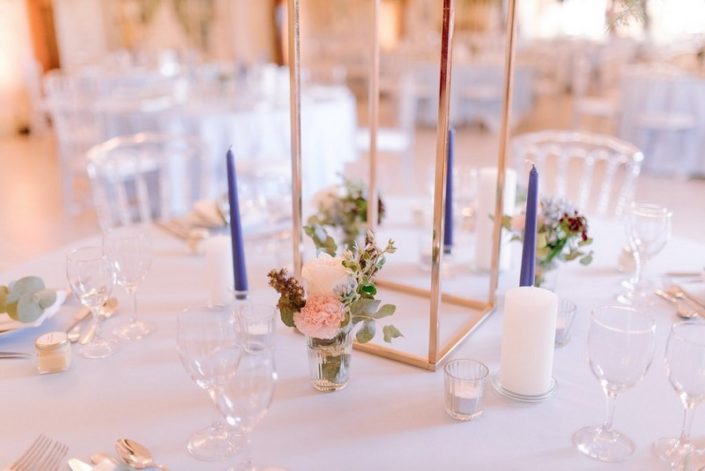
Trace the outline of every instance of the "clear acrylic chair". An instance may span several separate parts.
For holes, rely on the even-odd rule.
[[[579,132],[550,130],[525,134],[511,140],[511,148],[517,169],[525,168],[527,161],[534,162],[540,174],[540,191],[542,195],[562,197],[574,204],[583,212],[591,216],[608,217],[619,217],[632,200],[637,177],[639,176],[644,155],[636,146],[608,135]]]
[[[45,106],[50,115],[53,128],[56,134],[62,181],[62,189],[65,207],[69,213],[74,214],[79,212],[89,205],[89,197],[87,187],[85,156],[88,149],[101,141],[103,132],[101,122],[97,117],[92,105],[97,100],[98,92],[93,82],[83,77],[73,77],[54,71],[46,75],[44,80]]]
[[[187,213],[195,202],[209,193],[211,173],[205,164],[206,151],[200,140],[189,136],[149,134],[143,133],[111,139],[90,149],[87,155],[87,168],[91,183],[94,202],[100,225],[103,230],[176,217]],[[225,158],[221,165],[225,168]]]

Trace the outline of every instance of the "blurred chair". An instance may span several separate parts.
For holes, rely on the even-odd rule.
[[[619,217],[632,200],[643,157],[642,152],[632,144],[607,135],[566,131],[542,131],[522,135],[511,140],[511,148],[517,169],[523,169],[527,160],[535,164],[541,176],[541,194],[566,198],[586,214],[603,217]]]
[[[210,182],[203,159],[206,154],[200,140],[187,136],[148,134],[135,134],[111,139],[90,149],[87,155],[87,168],[91,183],[94,202],[100,225],[103,230],[121,226],[180,216],[188,212],[196,201],[205,195]]]
[[[87,183],[85,171],[85,154],[88,149],[99,142],[102,134],[102,128],[92,105],[98,97],[98,92],[94,87],[92,81],[64,75],[59,72],[51,72],[44,78],[45,102],[58,142],[59,160],[61,172],[64,206],[69,213],[74,214],[85,208],[89,201],[87,187],[81,183]]]
[[[575,59],[574,64],[571,88],[573,96],[573,128],[578,129],[589,129],[586,118],[590,118],[591,124],[603,125],[598,128],[602,131],[612,131],[615,125],[619,109],[619,83],[621,76],[617,70],[622,65],[608,58],[601,68],[595,69],[586,56],[578,55]]]

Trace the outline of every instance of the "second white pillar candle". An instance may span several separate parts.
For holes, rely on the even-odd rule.
[[[557,320],[558,295],[546,289],[526,286],[513,288],[506,291],[502,327],[501,352],[499,380],[503,387],[513,393],[530,396],[545,394],[551,389],[556,324]]]
[[[226,305],[232,301],[234,285],[234,279],[232,261],[232,251],[230,237],[223,235],[216,235],[208,238],[205,242],[206,271],[205,276],[208,286],[208,304],[212,306],[219,305]]]

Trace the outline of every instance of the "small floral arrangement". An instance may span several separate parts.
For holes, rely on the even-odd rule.
[[[364,183],[343,178],[342,184],[332,186],[317,193],[313,200],[317,209],[317,213],[311,216],[308,220],[304,230],[312,239],[318,249],[331,255],[335,254],[335,241],[332,237],[325,235],[323,229],[339,229],[342,233],[342,243],[350,250],[362,234],[366,225],[368,204],[367,195],[367,188]],[[378,223],[382,223],[385,213],[385,207],[382,199],[378,197]]]
[[[57,293],[55,290],[47,289],[43,280],[36,276],[28,276],[19,279],[8,285],[0,285],[0,313],[6,313],[13,320],[25,323],[34,322],[42,315],[44,311],[56,303],[57,299]]]
[[[287,326],[294,327],[307,336],[320,339],[332,339],[342,331],[349,332],[356,324],[362,324],[355,336],[357,341],[361,343],[369,342],[375,336],[377,320],[390,316],[395,312],[395,306],[390,304],[381,305],[381,301],[375,299],[377,292],[373,277],[382,269],[386,260],[385,255],[395,253],[394,243],[390,239],[384,249],[377,247],[373,232],[368,231],[363,246],[359,247],[355,244],[352,249],[345,250],[342,256],[332,256],[326,253],[319,254],[317,258],[306,262],[302,269],[302,275],[306,288],[284,269],[269,271],[269,283],[280,295],[277,305],[280,312],[282,321]],[[387,325],[383,329],[384,339],[387,343],[403,334],[393,325]]]
[[[387,254],[395,253],[393,241],[389,240],[384,250],[378,247],[373,233],[369,230],[362,245],[354,243],[352,249],[346,249],[340,257],[320,252],[317,258],[309,261],[302,267],[303,286],[296,278],[289,275],[285,269],[273,270],[269,273],[269,283],[279,294],[278,306],[283,324],[296,328],[307,337],[312,386],[321,391],[335,391],[344,387],[348,383],[352,343],[352,329],[359,325],[355,337],[358,342],[365,343],[373,339],[376,333],[376,321],[394,314],[396,307],[390,304],[383,304],[375,298],[377,293],[374,277],[384,266]],[[403,334],[393,325],[384,325],[383,329],[384,341],[389,342]],[[333,254],[337,247],[332,240]],[[330,238],[324,233],[325,240]]]
[[[547,197],[541,199],[537,223],[535,286],[540,286],[545,280],[545,273],[556,268],[559,261],[570,261],[578,259],[582,265],[589,265],[592,261],[593,251],[586,252],[585,247],[591,244],[593,240],[588,234],[588,223],[586,217],[579,212],[575,207],[564,199]],[[512,240],[523,240],[523,234],[525,215],[521,213],[518,217],[503,216],[503,227],[512,233]]]

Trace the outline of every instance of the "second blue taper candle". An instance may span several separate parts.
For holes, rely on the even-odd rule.
[[[238,195],[236,170],[235,167],[234,156],[230,148],[226,153],[229,204],[230,224],[232,251],[234,282],[234,288],[236,297],[243,298],[248,290],[248,284],[244,251]]]
[[[532,166],[529,175],[525,220],[520,278],[520,286],[533,286],[535,275],[536,241],[537,227],[538,194],[539,176],[534,164]]]
[[[453,178],[454,156],[454,144],[455,132],[454,128],[449,128],[448,133],[447,160],[446,186],[445,197],[445,208],[444,217],[445,221],[444,238],[444,253],[450,253],[453,243]]]

